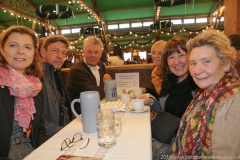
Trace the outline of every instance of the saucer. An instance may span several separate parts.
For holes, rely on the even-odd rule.
[[[131,110],[128,112],[135,113],[141,113],[148,112],[150,110],[146,108],[144,108],[144,109],[140,111]]]

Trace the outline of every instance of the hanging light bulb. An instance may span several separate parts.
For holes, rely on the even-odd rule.
[[[93,17],[90,13],[88,16],[88,19],[91,19]]]
[[[69,4],[72,5],[73,5],[73,2],[72,1],[68,1]]]

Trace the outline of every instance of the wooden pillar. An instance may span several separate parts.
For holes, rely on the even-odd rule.
[[[228,36],[234,34],[240,34],[240,0],[224,0],[224,7],[225,5],[224,14],[224,33]]]
[[[160,40],[160,31],[161,27],[160,18],[160,11],[161,7],[159,6],[155,6],[155,19],[154,24],[158,23],[160,25],[157,27],[160,27],[155,30],[154,42],[156,42]]]

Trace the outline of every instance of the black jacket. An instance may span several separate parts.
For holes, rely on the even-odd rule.
[[[9,153],[10,147],[10,139],[12,134],[14,115],[14,111],[15,97],[10,95],[10,92],[8,87],[1,88],[0,86],[0,159],[7,159]],[[34,119],[30,121],[32,126],[32,131],[30,135],[31,143],[34,149],[41,145],[41,144],[47,140],[46,131],[45,131],[43,114],[42,99],[42,95],[40,92],[35,98],[34,96],[34,100],[36,111],[37,112],[33,115]]]
[[[62,119],[69,119],[65,121],[69,121],[67,122],[71,121],[72,112],[71,111],[71,106],[70,108],[71,101],[69,95],[65,86],[63,82],[59,71],[54,72],[54,68],[51,64],[47,63],[43,63],[44,65],[44,75],[41,80],[43,86],[42,90],[43,94],[43,100],[44,114],[46,131],[48,136],[50,137],[57,133],[59,131],[65,126],[59,124]],[[57,89],[56,79],[57,79],[59,86],[63,91],[65,96],[66,102],[65,100],[65,105],[68,109],[68,113],[60,111],[60,98],[61,98],[58,93],[58,87]]]

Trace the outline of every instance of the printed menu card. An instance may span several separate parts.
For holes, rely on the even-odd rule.
[[[120,89],[129,89],[131,90],[139,88],[139,72],[135,72],[131,73],[115,73],[115,79],[117,83],[117,88]]]

